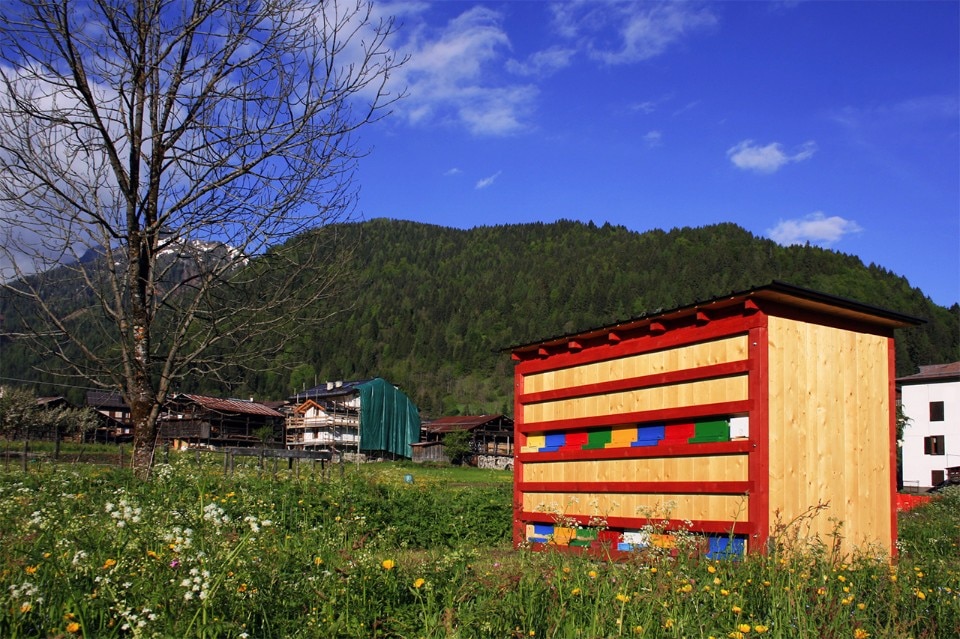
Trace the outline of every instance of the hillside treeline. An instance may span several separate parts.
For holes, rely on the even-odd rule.
[[[276,400],[323,381],[361,379],[378,375],[402,387],[429,418],[447,414],[512,413],[512,360],[504,348],[684,305],[779,280],[928,320],[922,327],[900,330],[897,336],[897,375],[915,373],[918,365],[960,360],[960,306],[939,307],[902,277],[853,256],[810,246],[783,247],[732,224],[639,233],[617,226],[566,221],[481,227],[463,230],[395,220],[377,219],[338,228],[340,240],[353,248],[351,274],[336,298],[329,300],[327,311],[338,311],[320,325],[303,327],[293,335],[271,335],[272,344],[250,343],[244,346],[268,352],[282,342],[286,343],[255,371],[237,369],[228,380],[185,379],[182,391]],[[4,377],[35,378],[35,360],[15,342],[6,342],[0,356],[0,372]]]

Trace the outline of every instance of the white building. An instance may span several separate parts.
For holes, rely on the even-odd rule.
[[[903,412],[908,419],[903,435],[902,452],[902,472],[903,484],[906,489],[918,488],[922,489],[937,485],[946,479],[951,468],[960,468],[960,361],[948,364],[920,366],[920,373],[895,380],[901,391],[901,401]]]

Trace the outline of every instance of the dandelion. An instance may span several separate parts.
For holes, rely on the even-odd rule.
[[[856,628],[853,635],[854,639],[867,639],[871,636],[869,632],[861,628]]]
[[[751,628],[750,624],[743,623],[738,626],[738,630],[742,633],[748,633],[751,629]]]
[[[391,559],[386,559],[381,562],[382,569],[389,571],[395,567],[395,562]]]
[[[755,625],[754,627],[754,631],[759,634],[761,634],[765,633],[769,630],[768,626],[760,624],[761,625]]]
[[[668,629],[672,628],[674,624],[674,620],[670,618],[667,618],[663,625],[664,629]]]
[[[38,566],[26,566],[24,571],[28,574],[32,575],[36,573],[38,569]]]
[[[74,634],[79,632],[81,627],[79,623],[75,622],[72,622],[66,625],[66,631],[70,633],[74,633]]]
[[[598,575],[596,571],[592,570],[591,569],[588,573],[588,577],[591,579],[596,579]]]
[[[708,565],[707,571],[712,574],[716,572],[716,568],[714,566],[710,565],[709,567]]]
[[[103,571],[111,568],[117,564],[117,560],[110,558],[108,558],[104,563],[102,567]]]
[[[573,588],[571,591],[571,595],[574,596],[579,596],[582,592],[580,588]]]
[[[622,603],[626,603],[630,601],[630,597],[628,595],[621,593],[617,593],[616,598],[617,600]]]
[[[425,584],[425,580],[422,578],[417,578],[413,583],[414,588],[419,590]]]
[[[314,558],[314,564],[317,566],[323,565],[324,561],[321,557],[318,556]]]
[[[922,590],[918,589],[915,592],[916,597],[921,600],[925,600],[926,599],[926,595],[925,594]]]
[[[733,607],[732,605],[731,611],[735,614],[739,615],[742,611],[742,608],[738,606],[734,605]]]

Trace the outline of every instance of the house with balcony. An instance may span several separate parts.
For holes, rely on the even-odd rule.
[[[309,389],[289,398],[294,406],[286,418],[286,446],[291,449],[322,450],[362,455],[368,457],[412,458],[411,445],[420,439],[420,421],[418,408],[399,388],[380,378],[364,380],[327,382]]]

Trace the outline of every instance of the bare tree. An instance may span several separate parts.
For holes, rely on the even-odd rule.
[[[33,320],[19,329],[56,359],[58,372],[121,391],[131,408],[135,427],[134,466],[140,477],[149,477],[161,408],[176,381],[186,375],[213,375],[238,362],[223,355],[269,331],[285,331],[316,315],[319,300],[329,294],[344,261],[330,230],[352,218],[355,203],[356,131],[383,116],[398,96],[387,89],[389,75],[402,63],[387,47],[395,23],[361,0],[7,0],[0,18],[0,226],[7,326],[13,312]],[[73,297],[48,296],[49,287],[67,284]]]

